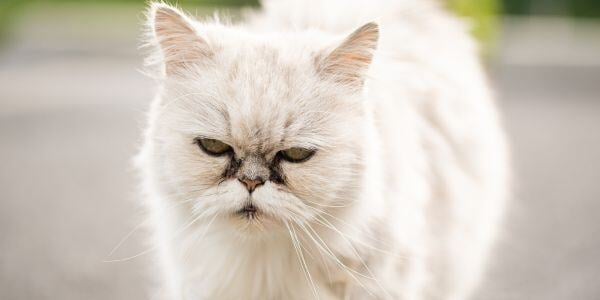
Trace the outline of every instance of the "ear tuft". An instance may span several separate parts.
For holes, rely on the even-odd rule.
[[[162,55],[162,60],[167,75],[173,75],[184,69],[190,64],[201,62],[212,56],[212,52],[207,42],[199,35],[194,26],[194,20],[187,16],[176,8],[163,3],[152,3],[149,10],[148,20],[154,41],[159,47]]]
[[[325,76],[332,78],[337,82],[354,86],[361,86],[364,81],[364,75],[372,61],[374,52],[377,46],[379,35],[379,28],[376,23],[372,22],[364,25],[353,32],[336,48],[319,63],[318,68],[319,72]]]

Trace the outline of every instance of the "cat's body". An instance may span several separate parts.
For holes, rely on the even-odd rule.
[[[507,152],[496,111],[478,63],[476,49],[461,24],[428,1],[328,1],[268,1],[265,12],[253,16],[244,28],[196,23],[166,5],[153,5],[149,16],[159,64],[163,69],[160,93],[152,108],[146,142],[138,160],[142,168],[162,277],[161,299],[465,299],[478,281],[507,196]],[[228,155],[210,157],[193,143],[197,137],[217,139],[231,146]],[[282,162],[281,152],[294,146],[313,151],[305,163]],[[263,179],[255,191],[241,180],[251,175]],[[371,20],[380,25],[366,24],[344,40],[345,36]],[[252,211],[240,210],[252,203]]]

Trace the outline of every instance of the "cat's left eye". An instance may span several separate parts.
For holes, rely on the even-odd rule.
[[[219,156],[229,152],[232,150],[231,146],[221,141],[215,139],[201,138],[196,138],[195,143],[205,152],[210,155]]]
[[[315,150],[297,147],[294,147],[289,149],[280,151],[279,153],[284,160],[295,163],[298,163],[306,161],[311,158],[314,154]]]

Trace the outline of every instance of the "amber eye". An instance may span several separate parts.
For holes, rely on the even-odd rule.
[[[210,155],[219,156],[229,152],[233,149],[227,144],[215,139],[201,138],[196,138],[195,141],[203,151]]]
[[[282,158],[287,161],[295,163],[298,163],[306,161],[311,158],[314,154],[315,150],[308,149],[304,148],[303,148],[296,147],[285,150],[279,152]]]

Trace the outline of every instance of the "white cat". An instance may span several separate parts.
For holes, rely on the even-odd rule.
[[[386,0],[270,1],[243,25],[223,25],[216,21],[200,23],[173,7],[160,3],[151,4],[148,16],[149,42],[153,47],[152,61],[158,70],[159,93],[150,111],[144,146],[138,158],[143,177],[162,286],[158,299],[465,299],[477,284],[508,193],[508,170],[506,145],[498,117],[466,26],[442,10],[434,1]]]

